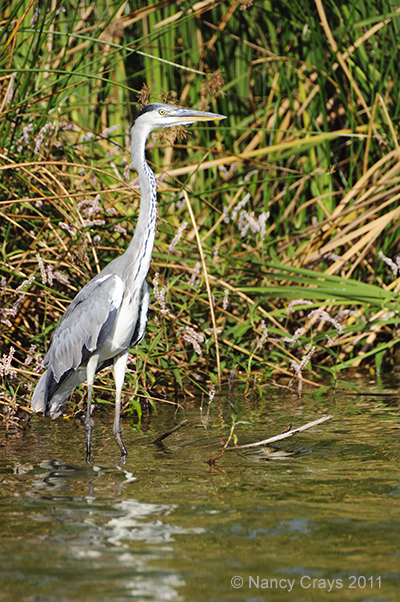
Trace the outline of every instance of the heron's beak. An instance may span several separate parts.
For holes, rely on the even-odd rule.
[[[171,110],[168,116],[172,117],[176,120],[177,124],[184,125],[188,125],[196,122],[207,121],[218,121],[226,118],[226,116],[220,114],[216,114],[209,112],[198,111],[190,109],[185,109],[177,108]]]

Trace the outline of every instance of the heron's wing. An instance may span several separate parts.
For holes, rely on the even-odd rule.
[[[74,371],[87,359],[89,355],[101,346],[110,334],[119,308],[122,302],[125,290],[125,284],[117,274],[106,274],[91,281],[78,293],[60,321],[53,335],[45,357],[45,366],[51,368],[54,379],[58,385],[62,382],[64,377]]]

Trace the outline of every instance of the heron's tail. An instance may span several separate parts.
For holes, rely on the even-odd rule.
[[[42,375],[34,390],[31,401],[31,407],[33,412],[38,412],[42,411],[45,415],[48,403],[48,393],[50,372],[47,369]]]
[[[60,415],[70,395],[77,385],[85,380],[85,374],[83,370],[83,378],[76,377],[81,375],[81,371],[73,372],[71,376],[65,382],[60,385],[54,380],[53,374],[51,368],[43,373],[37,384],[32,396],[31,407],[34,413],[43,411],[44,416],[54,419]]]
[[[44,372],[36,386],[31,401],[31,405],[33,412],[38,412],[42,411],[45,416],[54,419],[60,415],[71,394],[77,386],[86,380],[86,367],[80,367],[76,370],[70,370],[66,378],[58,383],[55,379],[51,367]],[[104,365],[109,365],[105,361]]]

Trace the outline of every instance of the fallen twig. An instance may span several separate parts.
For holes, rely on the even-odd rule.
[[[333,418],[333,415],[328,415],[320,418],[314,421],[308,423],[302,426],[284,433],[274,436],[264,440],[234,447],[227,448],[225,451],[239,450],[247,449],[260,446],[265,445],[276,442],[295,435],[301,432],[311,428]]]
[[[189,421],[186,419],[165,433],[158,437],[151,442],[154,444],[158,444],[167,437],[182,427],[188,424]]]

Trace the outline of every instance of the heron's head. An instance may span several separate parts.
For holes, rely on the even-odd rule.
[[[143,108],[138,115],[132,127],[132,134],[134,129],[142,131],[147,136],[153,129],[162,128],[177,126],[185,126],[196,122],[220,120],[225,119],[223,115],[189,109],[184,109],[174,106],[162,103],[152,103]]]

